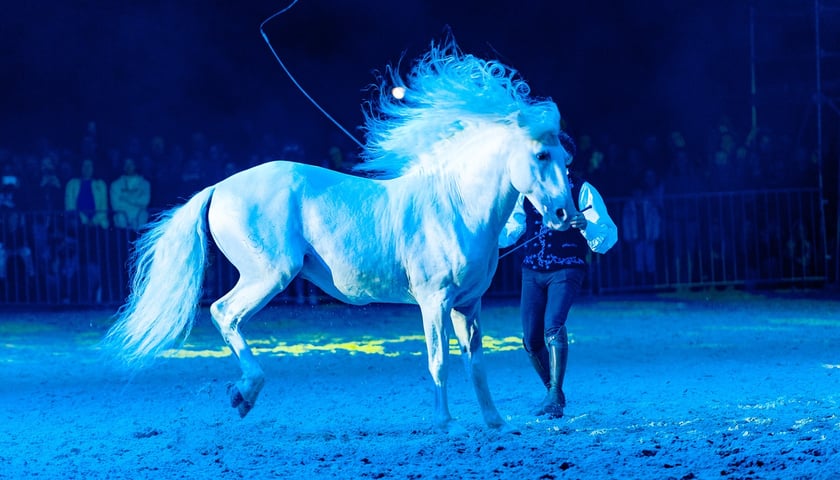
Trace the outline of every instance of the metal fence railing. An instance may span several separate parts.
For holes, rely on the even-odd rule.
[[[619,242],[606,255],[592,255],[586,289],[595,294],[715,287],[769,287],[799,285],[814,286],[827,282],[826,246],[820,239],[819,196],[816,190],[794,189],[664,196],[661,203],[659,230],[643,239],[628,237],[626,206],[633,198],[608,200],[609,211],[619,228]],[[128,295],[128,261],[136,235],[133,231],[115,228],[105,229],[82,224],[76,216],[59,212],[7,212],[0,213],[0,305],[96,305],[119,306]],[[232,286],[238,273],[217,250],[211,248],[205,283],[205,300],[214,300]],[[501,259],[487,297],[519,296],[521,250]],[[291,301],[309,293],[291,287],[274,301]]]
[[[131,243],[137,237],[134,231],[112,228],[107,230],[97,227],[84,225],[76,215],[59,212],[2,212],[0,216],[0,304],[80,305],[117,304],[127,296],[128,275],[127,260]]]
[[[607,201],[607,207],[619,230],[619,242],[605,255],[592,255],[587,287],[593,293],[631,292],[716,287],[752,287],[813,286],[827,282],[826,248],[819,234],[820,216],[818,191],[814,189],[787,189],[663,196],[659,203],[657,231],[649,235],[627,235],[633,228],[626,217],[630,210],[626,208],[633,198],[619,198]],[[519,273],[512,270],[521,259],[514,254],[503,260],[491,291],[501,294],[519,294],[512,286],[518,283]]]

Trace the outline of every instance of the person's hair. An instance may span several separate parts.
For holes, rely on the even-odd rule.
[[[561,131],[559,135],[559,140],[561,145],[571,157],[575,157],[576,153],[576,145],[574,141],[571,136],[566,133]]]

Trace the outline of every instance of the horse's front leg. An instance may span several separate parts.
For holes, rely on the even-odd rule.
[[[465,357],[466,370],[472,381],[477,398],[486,424],[490,427],[504,430],[508,430],[507,424],[496,409],[488,386],[487,377],[483,361],[482,339],[479,321],[480,301],[464,307],[456,307],[451,313],[453,329],[459,341],[461,352]]]
[[[464,430],[453,422],[448,406],[446,381],[448,376],[448,336],[443,321],[448,315],[451,308],[444,306],[440,298],[434,298],[419,302],[422,315],[428,358],[428,367],[434,383],[435,393],[434,426],[445,433],[457,433]]]

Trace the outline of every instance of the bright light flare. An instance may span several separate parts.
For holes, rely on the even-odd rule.
[[[405,87],[399,86],[395,86],[391,91],[392,96],[396,99],[400,100],[404,98],[406,92]]]

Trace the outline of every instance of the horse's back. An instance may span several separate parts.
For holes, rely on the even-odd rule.
[[[310,186],[329,185],[341,182],[347,175],[324,168],[306,164],[286,161],[273,161],[264,163],[236,173],[224,179],[217,184],[214,199],[223,196],[230,195],[254,203],[264,204],[269,203],[274,199],[282,200],[283,193],[292,194]]]
[[[262,164],[232,175],[216,185],[210,209],[211,223],[214,216],[219,224],[229,225],[234,222],[245,228],[255,237],[280,229],[296,229],[313,241],[321,232],[308,232],[307,217],[317,217],[321,223],[340,220],[344,224],[368,217],[370,202],[381,196],[381,189],[374,180],[349,175],[313,165],[282,161],[275,161]]]

